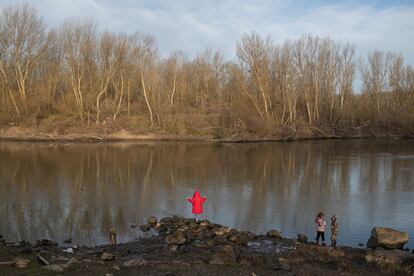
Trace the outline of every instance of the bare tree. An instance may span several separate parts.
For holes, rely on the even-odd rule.
[[[262,99],[261,107],[264,111],[266,119],[269,119],[271,115],[269,110],[271,105],[269,97],[269,80],[270,78],[269,71],[270,58],[272,47],[270,38],[264,40],[256,33],[244,34],[238,43],[237,41],[236,52],[242,66],[245,66],[248,71],[252,76],[257,86]]]
[[[151,101],[151,95],[154,91],[149,90],[148,84],[151,72],[154,68],[155,64],[155,60],[157,56],[157,50],[155,38],[150,35],[137,33],[132,37],[133,53],[133,57],[137,67],[137,73],[139,77],[143,94],[150,118],[151,128],[155,125],[153,108]]]
[[[35,9],[26,4],[22,6],[17,6],[7,7],[3,9],[0,18],[0,50],[1,54],[0,65],[0,69],[11,98],[15,107],[16,112],[20,117],[21,111],[13,94],[14,87],[13,83],[17,83],[17,90],[20,97],[21,104],[27,116],[28,113],[28,99],[27,85],[30,77],[37,63],[45,51],[47,47],[45,32],[45,26]]]
[[[91,21],[75,20],[77,21],[66,21],[63,26],[61,32],[61,38],[63,43],[65,64],[67,69],[69,72],[69,86],[70,86],[75,99],[77,111],[81,121],[83,121],[85,116],[85,107],[84,98],[85,100],[86,77],[88,66],[94,58],[94,51],[96,40],[96,29],[95,24]]]

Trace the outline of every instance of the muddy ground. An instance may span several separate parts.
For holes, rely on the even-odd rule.
[[[250,232],[234,229],[205,221],[198,223],[191,219],[174,216],[157,221],[153,218],[148,225],[144,225],[141,229],[151,234],[149,238],[144,238],[124,244],[73,248],[72,244],[62,247],[51,241],[43,240],[33,245],[25,242],[15,243],[0,242],[0,275],[168,275],[247,275],[251,276],[268,275],[414,275],[414,255],[402,250],[363,249],[359,248],[318,246],[304,240],[285,239],[276,231],[269,231],[266,236],[255,235]]]

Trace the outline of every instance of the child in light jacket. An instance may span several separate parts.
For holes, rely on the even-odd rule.
[[[325,242],[325,229],[326,223],[324,220],[324,213],[320,212],[317,215],[315,220],[317,233],[316,240],[317,244],[319,244],[319,240],[321,237],[322,241],[322,245],[326,245]]]

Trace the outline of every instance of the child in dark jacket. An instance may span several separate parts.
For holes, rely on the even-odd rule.
[[[196,220],[197,223],[199,220],[199,215],[203,213],[203,204],[205,203],[206,199],[206,197],[201,197],[199,191],[195,191],[193,196],[192,198],[190,197],[187,198],[187,201],[192,204],[192,212],[195,216]]]
[[[339,230],[339,226],[337,221],[337,217],[335,215],[331,217],[331,246],[335,248],[336,247],[337,239],[337,235]]]
[[[324,214],[321,212],[319,212],[316,217],[315,220],[317,233],[316,240],[317,244],[319,244],[319,240],[321,237],[322,241],[322,245],[326,246],[325,241],[325,234],[324,236],[325,231],[325,227],[326,223],[324,220]]]

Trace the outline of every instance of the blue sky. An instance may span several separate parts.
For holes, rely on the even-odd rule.
[[[391,51],[402,54],[408,63],[414,64],[414,0],[387,1],[383,0],[371,1],[359,1],[355,0],[333,1],[322,0],[316,1],[296,0],[292,1],[280,0],[230,0],[224,1],[212,0],[87,0],[0,0],[0,6],[27,2],[34,6],[49,26],[57,26],[63,22],[65,18],[86,17],[94,19],[100,29],[106,29],[128,33],[136,31],[147,32],[156,36],[161,53],[164,57],[174,50],[183,50],[191,56],[201,52],[207,47],[223,51],[224,55],[230,58],[234,57],[235,42],[245,32],[256,31],[265,36],[270,34],[275,42],[281,42],[287,39],[294,39],[309,33],[323,37],[328,36],[339,41],[349,41],[357,47],[358,54],[364,54],[373,50]]]

